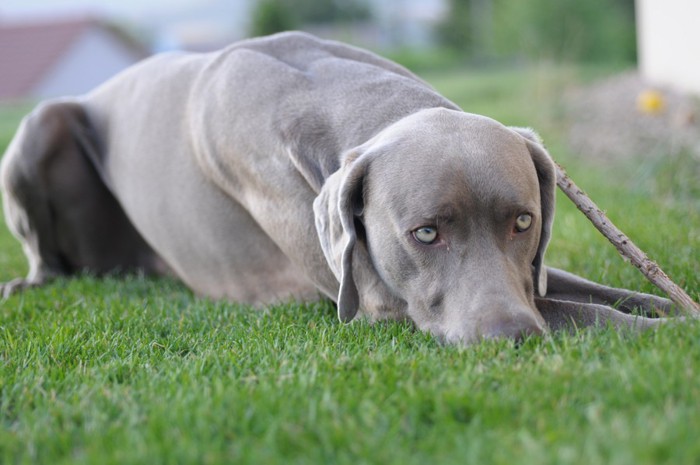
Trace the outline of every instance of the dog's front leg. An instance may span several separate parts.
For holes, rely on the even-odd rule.
[[[595,304],[614,307],[625,313],[631,313],[636,310],[645,316],[674,315],[680,315],[679,311],[670,300],[653,295],[600,285],[565,271],[553,268],[547,268],[548,284],[546,298],[564,301]]]

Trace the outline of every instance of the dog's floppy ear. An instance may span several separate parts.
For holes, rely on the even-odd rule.
[[[544,255],[550,239],[554,219],[555,203],[556,175],[554,163],[544,147],[538,134],[530,128],[511,128],[526,139],[526,143],[534,164],[539,181],[541,208],[541,228],[540,239],[537,252],[533,261],[534,275],[534,284],[539,295],[544,297],[547,291],[547,276],[544,264]]]
[[[327,179],[314,202],[315,224],[323,252],[330,267],[340,284],[337,302],[338,308],[338,315],[341,321],[348,322],[353,319],[359,307],[359,295],[353,275],[353,254],[357,239],[357,232],[355,226],[355,213],[361,208],[362,184],[368,162],[366,159],[358,160],[357,152],[350,152],[343,157],[343,166]]]
[[[358,286],[362,291],[362,300],[371,306],[386,300],[388,291],[375,270],[365,244],[358,240],[358,233],[362,234],[360,221],[363,205],[363,181],[374,154],[364,153],[360,147],[343,155],[342,167],[327,179],[314,202],[315,223],[323,252],[330,267],[340,284],[337,301],[339,319],[344,322],[349,322],[354,318],[361,304],[361,300]]]

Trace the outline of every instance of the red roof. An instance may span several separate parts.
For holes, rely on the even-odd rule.
[[[26,96],[32,89],[82,35],[91,27],[103,27],[114,32],[110,27],[94,19],[86,18],[79,19],[53,20],[9,24],[0,22],[0,99],[14,98]]]

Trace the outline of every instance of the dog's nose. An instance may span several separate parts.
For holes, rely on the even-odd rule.
[[[500,319],[494,321],[482,328],[481,335],[484,339],[506,338],[521,342],[526,338],[530,336],[538,336],[544,334],[545,330],[543,326],[533,317],[529,315],[518,315],[518,316]]]

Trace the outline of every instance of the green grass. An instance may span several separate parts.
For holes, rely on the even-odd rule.
[[[280,305],[261,311],[227,303],[198,299],[175,281],[138,277],[98,279],[86,276],[27,292],[0,303],[0,463],[93,464],[221,463],[582,464],[688,464],[700,461],[700,343],[700,323],[688,322],[637,335],[601,330],[532,338],[518,348],[503,340],[463,348],[444,347],[405,324],[339,324],[329,303]],[[569,84],[589,77],[579,70],[552,68],[426,75],[435,86],[469,110],[498,118],[508,124],[540,127],[554,156],[565,163],[572,177],[607,211],[611,218],[697,300],[699,287],[700,213],[695,161],[684,155],[661,163],[596,169],[568,154],[559,135],[558,96]],[[609,246],[567,200],[560,198],[549,263],[611,284],[650,291],[654,290]],[[0,281],[26,272],[19,245],[0,227]],[[1,109],[2,130],[18,118],[16,109]]]

